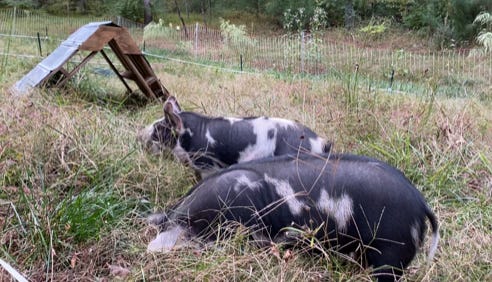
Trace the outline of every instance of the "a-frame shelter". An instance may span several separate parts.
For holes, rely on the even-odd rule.
[[[132,38],[127,28],[119,26],[110,21],[104,22],[93,22],[83,26],[73,33],[64,41],[48,56],[13,86],[13,92],[16,94],[22,94],[28,92],[30,88],[45,85],[52,82],[56,87],[61,87],[92,58],[99,52],[122,82],[128,91],[133,91],[125,80],[128,79],[134,81],[142,92],[149,98],[157,98],[166,99],[169,95],[169,93],[156,76],[149,63]],[[69,71],[65,66],[78,51],[89,51],[90,53],[77,65]],[[124,68],[121,72],[117,69],[104,50],[107,44],[119,60]]]

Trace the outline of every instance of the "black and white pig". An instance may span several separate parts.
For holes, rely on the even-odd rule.
[[[368,267],[372,266],[375,277],[380,281],[392,281],[399,278],[424,241],[428,218],[432,229],[432,241],[428,257],[430,262],[436,250],[439,237],[437,220],[421,194],[399,170],[381,161],[367,157],[351,155],[311,156],[305,154],[297,157],[285,155],[234,165],[201,181],[174,206],[164,213],[151,215],[148,220],[159,227],[160,232],[148,246],[148,252],[169,251],[179,246],[185,246],[197,239],[204,242],[216,239],[219,229],[227,223],[235,222],[250,228],[256,240],[290,243],[302,233],[294,230],[320,230],[314,235],[329,248],[341,253],[354,255]]]
[[[138,140],[152,153],[157,154],[165,149],[170,149],[177,159],[193,168],[203,176],[236,163],[244,162],[267,157],[287,154],[310,153],[316,154],[329,152],[332,144],[320,137],[310,129],[305,126],[290,120],[278,118],[260,117],[237,118],[229,117],[208,117],[197,113],[182,111],[175,97],[170,96],[164,104],[164,117],[154,122],[138,133]]]

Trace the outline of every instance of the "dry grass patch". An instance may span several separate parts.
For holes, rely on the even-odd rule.
[[[285,259],[286,250],[280,248],[278,256],[270,249],[258,249],[240,234],[229,240],[221,241],[203,251],[184,249],[167,254],[146,254],[146,246],[158,231],[146,224],[145,217],[150,213],[162,209],[188,191],[196,181],[191,171],[168,156],[150,156],[141,150],[135,139],[137,130],[162,116],[162,106],[156,103],[145,104],[137,98],[118,94],[115,79],[95,80],[88,75],[64,92],[49,90],[37,92],[16,101],[4,90],[0,96],[0,254],[11,264],[32,280],[128,280],[166,281],[173,280],[267,280],[290,281],[334,280],[369,281],[370,273],[336,256],[314,256],[306,253],[305,249],[295,250],[290,259]],[[183,108],[214,116],[226,115],[231,116],[266,115],[298,120],[334,142],[336,151],[361,153],[387,161],[402,170],[424,194],[435,211],[441,224],[441,241],[437,258],[428,268],[425,262],[425,252],[418,255],[408,270],[405,280],[416,281],[490,280],[491,247],[492,139],[490,103],[473,99],[446,99],[428,94],[410,95],[369,90],[346,78],[289,77],[280,75],[243,75],[165,61],[155,67],[159,77],[169,90],[176,95]],[[349,104],[347,94],[353,95]]]

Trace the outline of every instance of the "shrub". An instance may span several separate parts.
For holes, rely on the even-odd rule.
[[[486,12],[481,12],[475,19],[473,23],[477,25],[480,25],[482,28],[478,35],[476,39],[477,42],[484,47],[486,53],[492,51],[492,16],[490,13]]]
[[[386,25],[384,22],[380,24],[373,24],[371,23],[364,27],[360,29],[361,32],[367,35],[372,38],[379,38],[387,29]]]
[[[245,25],[238,25],[232,24],[227,20],[220,18],[220,28],[222,37],[225,45],[232,50],[238,53],[244,54],[248,52],[255,43],[255,41],[248,36]]]

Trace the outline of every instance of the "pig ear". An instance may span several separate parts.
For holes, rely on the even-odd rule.
[[[168,103],[172,105],[172,110],[177,114],[181,113],[181,108],[177,100],[174,96],[168,96],[170,97],[166,100],[165,104],[169,104]]]
[[[174,110],[173,104],[167,101],[166,101],[164,105],[164,114],[166,119],[170,122],[172,127],[174,129],[179,132],[182,128],[183,126],[181,116],[180,118],[179,113]]]

